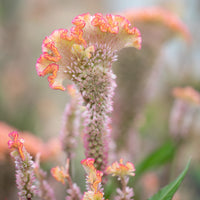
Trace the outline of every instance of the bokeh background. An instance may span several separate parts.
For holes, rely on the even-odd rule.
[[[161,6],[178,15],[182,21],[188,28],[190,32],[192,40],[188,43],[179,37],[173,37],[161,46],[157,55],[151,71],[145,77],[141,76],[141,79],[145,78],[146,85],[140,88],[134,87],[134,77],[132,77],[133,91],[137,92],[139,98],[146,98],[134,119],[137,118],[136,122],[130,128],[130,132],[138,130],[136,136],[130,137],[134,145],[133,152],[127,158],[137,163],[150,151],[162,144],[166,139],[170,138],[169,123],[170,114],[173,106],[174,98],[171,91],[173,87],[179,87],[190,86],[200,91],[200,50],[199,46],[200,40],[200,0],[167,0],[101,0],[75,0],[71,1],[67,0],[0,0],[0,121],[8,124],[22,131],[28,131],[42,139],[45,142],[51,138],[59,135],[62,124],[62,116],[66,103],[69,99],[69,95],[65,92],[52,90],[48,86],[46,78],[38,77],[35,68],[35,64],[37,59],[41,53],[41,46],[43,39],[51,33],[55,29],[71,27],[71,22],[74,17],[80,14],[88,12],[95,14],[96,12],[109,13],[120,13],[131,8],[140,8],[154,6]],[[187,199],[196,200],[200,199],[200,152],[199,148],[200,136],[200,110],[197,105],[195,108],[196,115],[192,119],[190,131],[179,150],[176,158],[177,162],[174,166],[174,174],[177,175],[191,156],[193,160],[190,171],[176,199],[187,200]],[[145,187],[149,187],[148,182],[157,185],[157,175],[153,171],[140,183]],[[126,62],[126,58],[122,51],[119,55],[119,61],[116,65]],[[4,170],[8,163],[0,157],[0,169]],[[5,176],[0,176],[0,188],[5,186]],[[130,107],[137,107],[137,102],[130,102]],[[145,92],[145,97],[140,95],[138,91]],[[142,72],[138,71],[135,77],[139,77]],[[6,194],[8,198],[14,199],[11,194]],[[0,135],[4,134],[3,129],[0,128]],[[0,146],[3,142],[3,137],[0,137]],[[128,153],[124,149],[122,155]],[[17,192],[12,189],[13,195]],[[7,193],[11,191],[4,189]],[[80,153],[79,158],[83,155]]]

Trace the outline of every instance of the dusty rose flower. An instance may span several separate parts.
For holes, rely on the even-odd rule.
[[[147,8],[128,9],[130,10],[120,13],[123,15],[140,30],[143,42],[141,51],[137,51],[133,48],[125,49],[119,54],[120,62],[115,63],[114,70],[117,76],[117,80],[116,81],[118,86],[116,89],[114,99],[114,109],[112,117],[113,131],[113,137],[117,143],[115,152],[117,152],[119,157],[125,157],[130,160],[132,157],[137,158],[139,149],[138,150],[139,138],[137,134],[137,127],[141,122],[141,113],[145,105],[155,89],[155,83],[152,77],[152,73],[156,72],[159,58],[163,48],[168,41],[181,36],[188,44],[191,40],[191,36],[189,32],[189,29],[177,15],[163,8],[157,7],[145,7]],[[133,143],[129,142],[131,137],[134,137]],[[126,151],[132,152],[127,156]]]
[[[37,153],[41,153],[41,161],[44,161],[52,159],[56,157],[61,152],[60,143],[58,139],[59,138],[52,138],[48,141],[46,143],[41,140],[40,138],[30,132],[24,131],[20,134],[26,143],[23,144],[27,151],[34,157],[35,157]],[[2,138],[0,141],[0,160],[3,159],[4,159],[8,156],[6,156],[9,152],[7,141],[10,140],[9,135],[13,130],[17,131],[17,129],[5,123],[0,121],[0,138]],[[51,147],[54,146],[54,148]]]
[[[116,87],[115,76],[112,71],[111,65],[117,59],[116,52],[124,47],[133,46],[140,49],[141,43],[140,33],[137,28],[130,28],[130,24],[127,19],[119,15],[109,15],[104,16],[100,13],[97,13],[93,16],[88,13],[75,17],[72,22],[75,26],[68,31],[67,29],[60,29],[55,31],[43,41],[42,49],[43,53],[37,61],[36,68],[39,76],[43,76],[50,74],[48,78],[50,88],[64,90],[63,82],[66,78],[74,81],[83,99],[83,103],[86,109],[85,113],[84,130],[84,144],[86,157],[96,159],[94,164],[97,169],[104,171],[107,164],[108,156],[109,127],[110,119],[108,115],[112,110],[112,97],[114,93],[114,88]]]
[[[128,20],[132,22],[133,21],[137,22],[139,24],[140,22],[142,27],[145,23],[148,27],[148,25],[152,25],[156,30],[159,26],[164,28],[167,32],[165,35],[165,37],[169,37],[170,36],[174,33],[181,35],[185,39],[188,41],[192,40],[191,39],[191,36],[188,29],[179,18],[177,15],[171,12],[166,9],[159,7],[155,7],[157,6],[153,7],[139,9],[135,9],[129,10],[123,13],[127,18]],[[160,37],[162,35],[157,35],[157,37]],[[157,26],[157,27],[155,26],[156,24]]]
[[[191,87],[187,86],[189,87],[181,88],[177,87],[173,89],[172,93],[174,94],[172,95],[178,99],[182,99],[182,100],[187,102],[190,103],[198,105],[200,105],[200,93]]]

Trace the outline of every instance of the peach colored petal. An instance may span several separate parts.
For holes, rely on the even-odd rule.
[[[182,88],[178,87],[174,88],[172,92],[174,96],[175,97],[179,99],[181,99],[188,102],[188,103],[192,103],[195,104],[200,105],[200,93],[191,87],[187,86],[189,87]]]
[[[40,152],[41,154],[41,159],[42,161],[51,159],[57,155],[61,152],[61,149],[59,141],[57,138],[53,138],[51,139],[46,143],[42,142],[42,140],[34,135],[28,132],[23,132],[19,134],[24,140],[25,141],[24,146],[29,153],[33,156]],[[0,160],[6,158],[10,151],[8,148],[8,142],[10,139],[8,135],[9,133],[13,131],[17,131],[17,129],[5,123],[0,121]]]
[[[181,21],[176,15],[169,11],[159,7],[151,7],[149,8],[135,9],[129,10],[123,13],[122,14],[127,17],[128,20],[132,23],[155,23],[159,23],[164,25],[170,29],[174,32],[178,33],[184,37],[188,42],[191,40],[191,36],[188,29]]]

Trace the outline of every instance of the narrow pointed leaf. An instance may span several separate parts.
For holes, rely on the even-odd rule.
[[[162,146],[155,150],[151,153],[142,161],[136,166],[136,172],[137,170],[136,176],[137,178],[142,174],[147,171],[153,168],[158,167],[170,161],[173,157],[175,153],[176,148],[172,141],[168,141],[167,142],[162,145]]]
[[[160,190],[160,191],[150,198],[147,200],[171,200],[177,190],[182,182],[189,168],[190,162],[191,161],[189,161],[185,168],[182,172],[177,178],[177,179],[172,182]]]

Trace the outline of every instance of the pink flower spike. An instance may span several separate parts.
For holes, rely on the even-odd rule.
[[[18,151],[20,156],[23,161],[25,160],[25,157],[22,149],[23,149],[24,140],[22,139],[23,138],[19,139],[19,133],[18,135],[17,131],[14,131],[10,133],[9,134],[8,136],[12,139],[8,141],[8,147],[11,148],[16,148]]]

